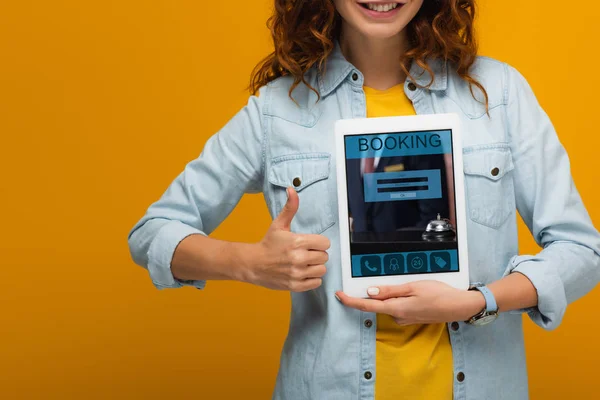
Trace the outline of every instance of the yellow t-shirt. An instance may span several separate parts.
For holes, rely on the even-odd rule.
[[[377,314],[376,348],[376,367],[375,400],[396,400],[400,399],[415,400],[453,400],[453,373],[452,352],[446,324],[399,326],[389,315]],[[365,87],[367,117],[383,117],[415,114],[411,101],[406,97],[402,84],[384,91]]]

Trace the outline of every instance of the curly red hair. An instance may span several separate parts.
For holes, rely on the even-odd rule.
[[[291,98],[293,90],[302,83],[320,95],[305,79],[306,72],[314,67],[323,69],[327,58],[334,48],[334,41],[340,37],[341,18],[335,8],[333,0],[275,0],[274,14],[267,20],[274,44],[274,51],[258,64],[252,73],[249,88],[252,93],[256,93],[259,88],[282,76],[291,76],[295,79],[289,93]],[[460,77],[468,83],[474,98],[473,87],[477,87],[484,94],[486,107],[488,103],[488,96],[482,85],[470,75],[469,70],[476,59],[477,51],[477,44],[474,32],[475,0],[425,0],[420,10],[407,27],[409,47],[399,65],[409,78],[414,81],[407,66],[414,62],[429,73],[432,79],[428,86],[432,84],[435,76],[425,60],[429,58],[443,59],[451,63]]]

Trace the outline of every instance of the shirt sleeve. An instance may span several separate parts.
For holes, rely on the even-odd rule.
[[[159,289],[192,286],[201,289],[205,286],[205,281],[184,281],[176,279],[171,272],[171,261],[178,244],[188,236],[194,234],[209,235],[230,213],[245,193],[256,193],[262,191],[263,159],[262,143],[263,139],[261,97],[251,96],[247,105],[232,118],[220,131],[209,139],[199,157],[188,164],[182,172],[170,185],[160,199],[150,206],[141,220],[135,224],[128,237],[129,249],[134,262],[147,269],[154,285]]]
[[[527,276],[537,291],[538,303],[536,307],[524,310],[537,325],[549,330],[556,328],[561,322],[568,304],[588,293],[600,280],[600,235],[593,225],[572,179],[568,155],[559,141],[552,123],[538,102],[525,78],[514,68],[508,66],[508,90],[507,121],[514,165],[514,178],[517,209],[542,251],[535,255],[524,255],[512,257],[504,275],[517,272]]]

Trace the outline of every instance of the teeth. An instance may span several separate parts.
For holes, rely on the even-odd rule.
[[[368,3],[367,6],[369,10],[380,12],[387,12],[396,8],[397,8],[398,4],[396,3],[384,3],[386,4],[380,3]]]

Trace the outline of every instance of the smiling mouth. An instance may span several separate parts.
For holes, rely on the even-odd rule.
[[[391,11],[397,8],[403,4],[395,3],[359,3],[360,6],[368,10],[377,12],[384,13]]]

